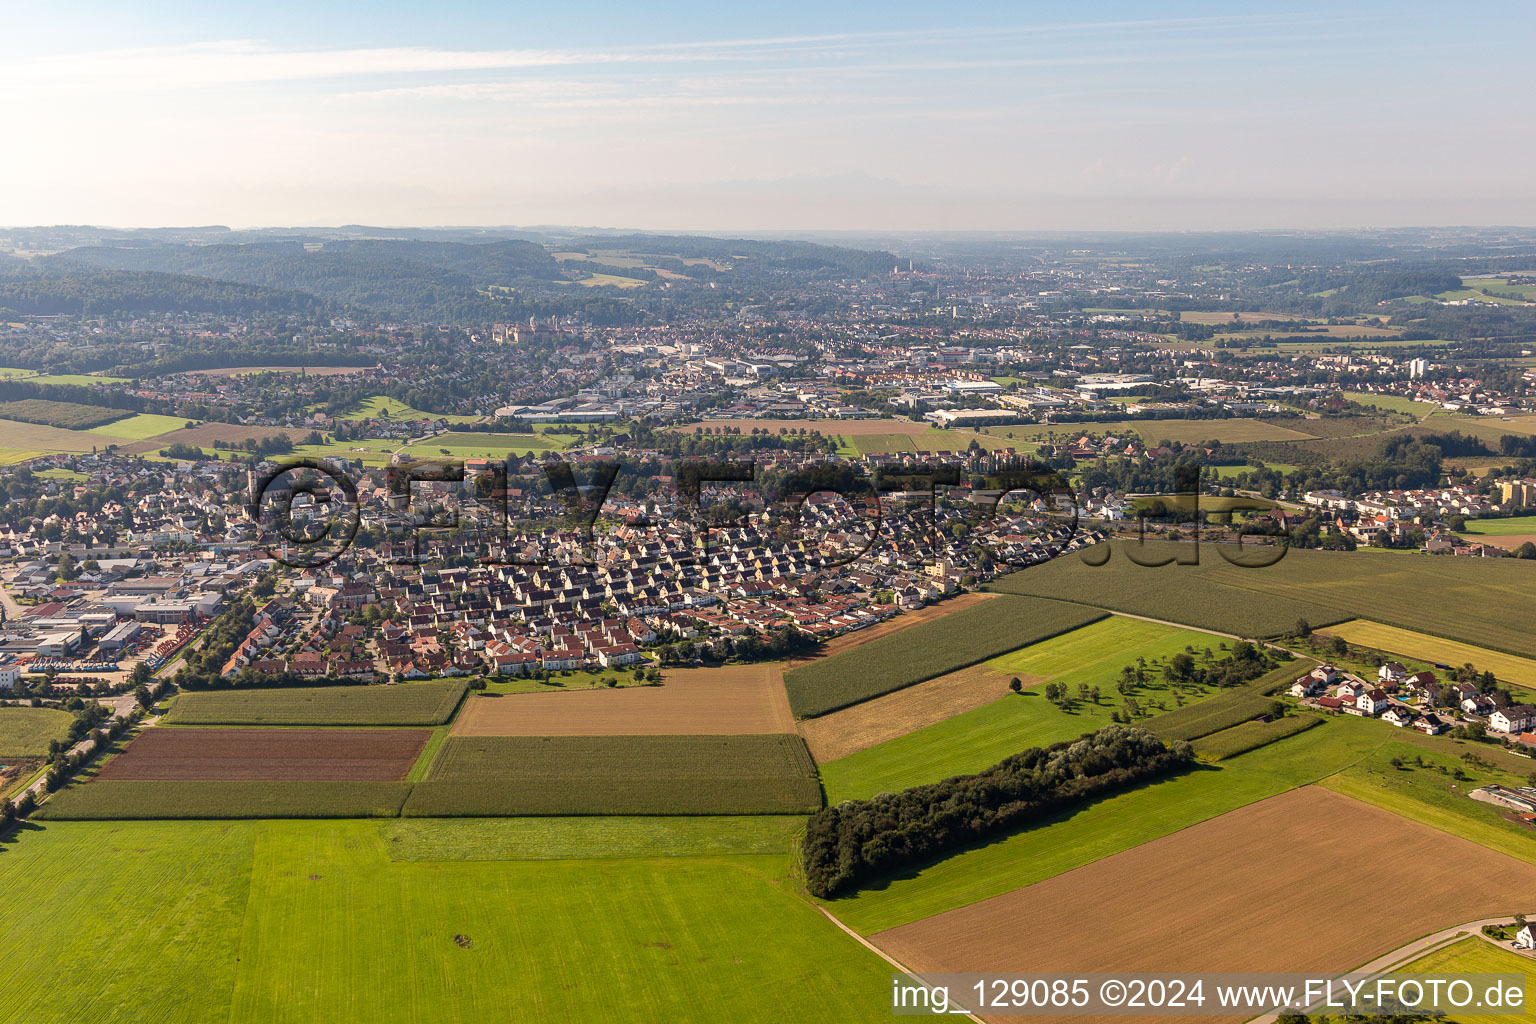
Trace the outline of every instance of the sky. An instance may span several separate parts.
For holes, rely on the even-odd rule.
[[[1442,3],[1244,5],[1227,3],[767,4],[393,2],[298,3],[0,2],[0,224],[202,225],[556,225],[692,231],[901,231],[1178,230],[1536,224],[1536,112],[1529,71],[1536,5],[1487,3],[1465,17]]]

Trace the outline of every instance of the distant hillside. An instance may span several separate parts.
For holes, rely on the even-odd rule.
[[[422,314],[455,297],[472,296],[475,289],[527,280],[548,281],[561,277],[558,263],[539,244],[510,239],[484,244],[417,241],[362,240],[326,242],[312,249],[299,242],[269,242],[196,246],[181,245],[97,246],[72,249],[51,259],[56,263],[74,263],[121,270],[156,271],[216,279],[267,288],[304,292],[337,304],[402,315]]]
[[[314,296],[297,292],[160,272],[93,269],[82,265],[46,262],[38,268],[19,260],[0,261],[0,309],[23,315],[83,315],[98,316],[188,312],[223,314],[275,313],[312,314],[323,312],[328,304]]]

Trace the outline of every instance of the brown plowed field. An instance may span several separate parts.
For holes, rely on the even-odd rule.
[[[1518,909],[1536,886],[1536,867],[1315,786],[1277,796],[1014,892],[876,934],[872,941],[917,972],[1344,972],[1440,928]]]
[[[429,730],[192,729],[167,727],[146,729],[120,754],[110,760],[97,776],[101,780],[299,780],[322,781],[403,781],[431,735]]]
[[[987,704],[1008,695],[1009,674],[995,671],[984,663],[951,673],[833,713],[799,722],[798,727],[814,757],[820,763],[837,759]],[[1019,676],[1023,684],[1030,685],[1044,681],[1041,677]]]
[[[885,636],[968,608],[997,596],[991,593],[967,592],[912,611],[902,612],[883,622],[848,633],[842,634],[826,642],[812,658],[789,659],[784,662],[785,669],[855,648]]]
[[[778,734],[795,732],[779,666],[773,662],[708,669],[666,670],[663,685],[495,696],[471,696],[452,730],[456,736],[498,736],[705,735]]]

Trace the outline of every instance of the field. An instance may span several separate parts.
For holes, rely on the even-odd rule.
[[[1206,760],[1217,761],[1250,751],[1323,724],[1323,719],[1317,716],[1297,714],[1265,722],[1249,721],[1202,737],[1194,741],[1193,746],[1198,756]]]
[[[611,859],[636,857],[710,857],[743,854],[785,854],[805,828],[805,817],[797,815],[771,816],[647,816],[402,819],[381,826],[391,861],[541,861]]]
[[[271,436],[285,436],[295,444],[304,439],[311,431],[277,426],[250,426],[209,421],[187,428],[183,419],[176,429],[121,446],[126,452],[141,454],[148,453],[179,443],[201,448],[210,453],[218,451],[217,441],[225,442],[224,452],[249,440],[261,440]]]
[[[31,816],[38,820],[247,819],[296,818],[357,818],[398,816],[411,787],[407,783],[390,781],[234,780],[198,780],[186,779],[146,781],[100,778],[84,783],[78,781],[56,793]]]
[[[1520,516],[1503,518],[1469,520],[1465,529],[1461,531],[1462,535],[1478,537],[1482,536],[1493,537],[1515,535],[1536,534],[1536,516]]]
[[[430,1019],[472,1024],[527,1020],[558,1022],[730,1021],[751,1024],[888,1021],[889,967],[794,895],[783,875],[783,855],[568,861],[470,860],[392,861],[395,840],[437,822],[49,823],[0,853],[0,959],[28,984],[10,988],[0,1019],[31,1024],[100,1020],[251,1024],[393,1024]]]
[[[351,374],[362,371],[374,369],[374,365],[344,366],[325,365],[319,366],[305,366],[282,364],[275,364],[266,366],[245,366],[183,371],[188,374],[214,377],[227,376],[246,376],[264,373],[289,374],[303,374],[309,376],[333,376]]]
[[[456,458],[487,458],[500,460],[509,456],[564,450],[574,441],[571,435],[543,432],[524,434],[461,432],[448,431],[413,444],[404,450],[420,459],[446,456]]]
[[[1394,395],[1387,395],[1364,392],[1345,392],[1342,396],[1361,405],[1374,406],[1384,410],[1412,415],[1421,419],[1439,407],[1433,403],[1420,402]]]
[[[1147,568],[1132,564],[1122,551],[1114,551],[1105,565],[1094,567],[1071,555],[1004,577],[989,588],[1000,592],[1027,594],[1187,623],[1205,628],[1251,636],[1282,634],[1303,617],[1316,627],[1356,618],[1368,608],[1373,618],[1404,629],[1429,632],[1455,640],[1523,656],[1536,656],[1536,643],[1527,626],[1536,616],[1536,567],[1513,559],[1488,560],[1421,556],[1382,557],[1292,549],[1273,567],[1247,568],[1229,565],[1207,544],[1202,546],[1200,565]],[[1106,554],[1097,547],[1090,557]]]
[[[777,664],[771,662],[711,669],[667,670],[664,685],[523,694],[497,697],[474,696],[453,726],[454,736],[544,736],[785,734],[795,731]]]
[[[679,426],[677,430],[696,433],[706,429],[713,431],[723,427],[749,434],[754,429],[776,434],[782,429],[792,431],[798,430],[830,436],[841,435],[851,437],[874,434],[921,434],[930,429],[931,423],[905,420],[879,419],[857,420],[823,419],[709,419]]]
[[[1011,695],[821,765],[822,776],[830,804],[853,798],[863,798],[979,771],[1026,748],[1072,739],[1105,726],[1126,701],[1114,688],[1122,666],[1135,663],[1139,649],[1131,647],[1054,678],[1070,682],[1069,691],[1076,694],[1078,683],[1101,688],[1101,702],[1080,701],[1074,710],[1064,710],[1034,691]],[[1266,712],[1272,704],[1265,699],[1250,697],[1250,688],[1266,688],[1293,671],[1289,666],[1260,681],[1227,690],[1190,692],[1195,702],[1142,721],[1140,725],[1168,738],[1189,738],[1168,733],[1191,721],[1213,723],[1195,732],[1202,735]],[[1158,711],[1171,707],[1175,701],[1153,663],[1150,681],[1136,691],[1135,698],[1146,711]],[[1139,650],[1150,661],[1160,646],[1165,653],[1184,650],[1181,637],[1150,639]],[[1059,652],[1045,651],[1039,660],[1048,666]],[[1244,713],[1231,717],[1232,708],[1240,706]],[[1036,647],[1045,648],[1057,641],[1049,640]]]
[[[824,642],[814,655],[786,661],[787,669],[846,651],[927,622],[937,620],[993,599],[996,595],[974,592],[967,592],[914,610],[904,611],[885,620],[854,631],[843,633]]]
[[[163,723],[178,725],[436,726],[449,721],[468,687],[462,679],[383,686],[342,686],[197,692],[184,692],[176,698]]]
[[[89,432],[117,440],[140,441],[185,428],[187,418],[144,413],[140,413],[113,422],[90,428]]]
[[[1147,419],[1096,422],[1010,425],[984,427],[983,431],[997,437],[1038,442],[1043,440],[1070,441],[1086,435],[1127,437],[1138,436],[1147,444],[1156,444],[1163,440],[1192,444],[1214,439],[1226,443],[1265,441],[1305,441],[1315,437],[1306,431],[1307,420],[1286,421],[1289,425],[1252,418],[1194,419],[1184,418]]]
[[[959,670],[829,714],[800,721],[798,729],[818,763],[825,764],[897,738],[991,703],[1009,695],[1008,678],[983,664]],[[1024,681],[1032,683],[1040,681],[1032,678]]]
[[[1469,937],[1436,950],[1398,969],[1393,973],[1445,976],[1459,974],[1529,974],[1532,966],[1530,959],[1506,948],[1502,948],[1480,937]],[[1529,980],[1527,976],[1525,1005],[1520,1013],[1484,1014],[1457,1012],[1454,1019],[1459,1024],[1514,1024],[1519,1021],[1532,1019]]]
[[[1193,311],[1185,310],[1180,313],[1180,321],[1188,323],[1196,323],[1209,325],[1224,324],[1236,322],[1247,323],[1269,321],[1304,321],[1308,318],[1291,314],[1263,312],[1240,312],[1236,313],[1219,311]]]
[[[1368,720],[1341,717],[1298,735],[1224,761],[1161,780],[1052,816],[1035,826],[899,874],[859,893],[827,902],[830,911],[864,935],[1000,895],[1175,832],[1247,804],[1328,777],[1362,760],[1390,739],[1398,738],[1399,731]],[[1453,747],[1441,738],[1422,737],[1444,748]]]
[[[1026,963],[1041,973],[1080,970],[1086,956],[1125,972],[1343,971],[1446,925],[1512,910],[1536,881],[1536,867],[1314,786],[1274,797],[1026,888],[873,936],[875,942],[915,971],[995,971],[997,963]],[[1122,923],[1115,929],[1084,929],[1084,893],[1094,893],[1094,918]],[[1361,865],[1390,885],[1360,885]],[[1445,871],[1447,863],[1466,870]]]
[[[0,758],[17,758],[47,755],[50,740],[64,741],[73,716],[63,711],[49,708],[5,707],[0,709]]]
[[[810,717],[838,709],[981,662],[998,654],[1081,626],[1103,615],[1082,608],[1038,599],[1023,601],[1004,598],[987,601],[939,619],[905,629],[861,646],[796,667],[784,675],[790,703],[797,717]]]
[[[358,781],[403,781],[430,735],[424,730],[345,730],[156,728],[144,730],[119,754],[106,763],[95,778],[99,781],[228,780]]]
[[[822,805],[815,767],[800,737],[792,735],[654,736],[450,737],[424,780],[416,785],[402,812],[409,817],[647,814],[806,814]]]
[[[1478,670],[1491,671],[1502,681],[1536,688],[1536,661],[1393,626],[1389,626],[1363,619],[1356,619],[1328,627],[1322,632],[1342,637],[1350,643],[1434,664],[1445,664],[1458,667],[1471,662]]]
[[[13,401],[0,402],[0,419],[44,425],[73,430],[82,430],[125,418],[133,414],[124,410],[84,404],[40,399],[22,399]]]

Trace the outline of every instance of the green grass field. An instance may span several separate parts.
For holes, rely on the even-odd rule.
[[[178,694],[165,721],[170,725],[431,726],[448,722],[467,690],[467,681],[460,679],[381,686],[340,686],[192,692]]]
[[[0,758],[11,757],[45,756],[51,740],[65,741],[72,718],[69,713],[52,708],[0,707]]]
[[[90,428],[89,432],[108,438],[132,441],[144,440],[177,430],[182,429],[188,421],[183,418],[155,414],[139,413],[113,422]]]
[[[39,820],[255,819],[267,818],[361,818],[398,816],[412,786],[405,782],[224,780],[214,781],[145,781],[80,779],[53,794],[52,798],[32,815]]]
[[[1321,725],[1324,720],[1315,714],[1291,715],[1265,722],[1249,721],[1197,738],[1192,744],[1198,756],[1207,761],[1218,761],[1247,752]]]
[[[496,836],[465,837],[477,856],[425,861],[390,859],[401,833],[439,823],[335,822],[51,824],[27,832],[0,855],[0,962],[28,983],[9,988],[0,1020],[40,1024],[96,1020],[253,1024],[388,1024],[429,1019],[481,1024],[526,1020],[573,1022],[731,1021],[744,1023],[887,1021],[890,968],[792,893],[785,855],[667,859],[492,861]]]
[[[1399,396],[1378,394],[1366,392],[1353,392],[1345,391],[1343,397],[1362,405],[1373,406],[1391,412],[1405,413],[1421,419],[1438,408],[1437,404],[1416,401]]]
[[[31,378],[31,383],[85,386],[96,386],[108,384],[116,384],[131,383],[132,379],[128,378],[90,374],[40,374]]]
[[[446,457],[503,459],[512,454],[520,455],[565,450],[575,439],[570,435],[542,432],[527,434],[460,432],[449,431],[411,445],[405,450],[418,458]]]
[[[556,815],[693,815],[810,813],[821,806],[821,791],[813,762],[800,736],[787,735],[659,736],[448,737],[425,779],[414,787],[402,813],[408,817]]]
[[[804,829],[806,819],[798,815],[775,816],[609,817],[535,817],[479,819],[418,819],[394,822],[382,827],[391,860],[438,861],[475,860],[547,860],[720,856],[747,854],[785,854]]]
[[[1464,974],[1517,974],[1526,976],[1525,990],[1528,997],[1532,964],[1530,959],[1508,949],[1496,946],[1480,937],[1469,937],[1425,955],[1398,969],[1393,973],[1441,976]],[[1498,1014],[1454,1013],[1455,1024],[1515,1024],[1536,1019],[1528,998],[1520,1011]]]
[[[444,419],[451,423],[465,423],[476,422],[480,417],[475,415],[439,414],[416,409],[390,397],[381,395],[371,397],[336,417],[340,419],[362,419],[369,418],[399,420],[429,420]]]
[[[1104,616],[1083,608],[1047,600],[998,597],[791,670],[784,676],[790,704],[797,718],[820,715],[975,664],[1027,644],[1071,630]]]
[[[1528,534],[1536,534],[1536,516],[1520,516],[1516,517],[1468,520],[1466,528],[1461,533],[1465,536],[1504,536]]]

